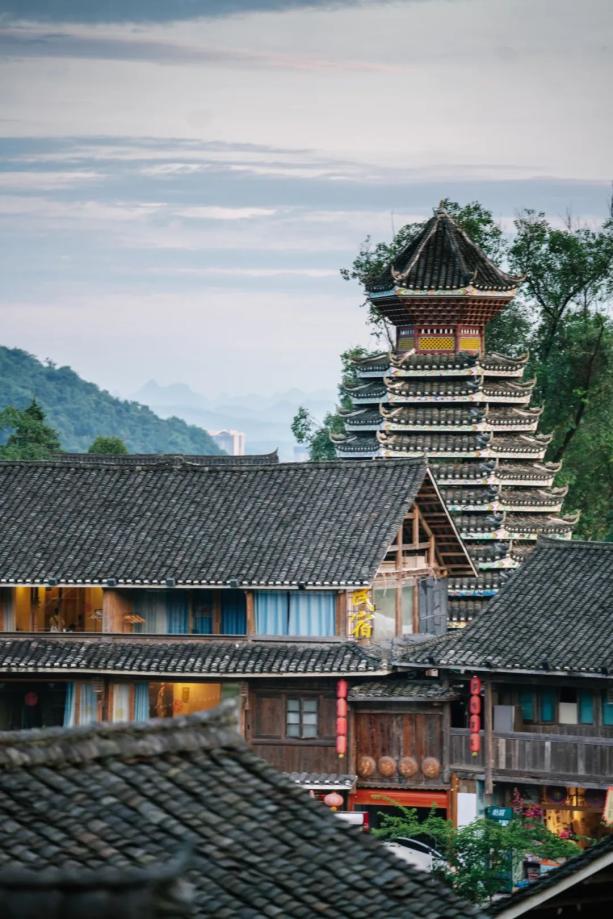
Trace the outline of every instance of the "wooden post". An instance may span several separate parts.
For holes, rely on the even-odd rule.
[[[485,771],[485,794],[490,796],[493,792],[493,717],[492,686],[489,679],[484,682],[484,709]]]
[[[451,718],[451,703],[445,702],[443,705],[442,732],[442,751],[443,781],[446,783],[450,781],[450,740]],[[446,687],[449,683],[445,681]]]
[[[212,616],[212,634],[217,635],[221,634],[221,591],[216,589],[213,593]]]
[[[246,624],[247,636],[255,635],[256,630],[254,604],[254,596],[253,591],[246,591]]]
[[[119,633],[130,631],[124,620],[124,616],[128,613],[132,612],[132,604],[125,594],[119,591],[110,589],[104,589],[103,594],[103,612],[102,631],[106,633],[112,632]]]
[[[338,591],[336,598],[336,635],[346,639],[347,636],[348,603],[349,601],[349,592],[345,591]]]
[[[412,541],[414,546],[418,545],[419,541],[419,511],[416,504],[413,508],[412,527]]]
[[[413,594],[412,601],[412,630],[413,634],[418,634],[420,630],[419,601],[419,588],[420,578],[414,578]]]
[[[448,819],[450,819],[456,828],[458,824],[458,799],[459,781],[457,776],[455,773],[451,773],[450,781],[449,802],[449,808]]]
[[[397,540],[395,561],[397,577],[395,592],[395,632],[396,636],[402,635],[402,582],[401,577],[403,557],[403,526],[401,525],[397,535]]]

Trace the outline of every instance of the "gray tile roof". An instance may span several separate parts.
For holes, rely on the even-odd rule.
[[[85,637],[63,634],[34,637],[4,636],[0,635],[0,673],[32,673],[61,675],[87,673],[134,674],[153,676],[206,676],[232,678],[252,675],[289,676],[305,674],[355,674],[384,671],[389,669],[373,649],[368,652],[355,642],[330,641],[326,643],[303,641],[290,642],[230,641],[190,636],[182,639],[129,637],[123,638],[99,635]]]
[[[374,681],[367,681],[351,687],[348,697],[351,702],[384,700],[394,702],[429,702],[450,701],[458,698],[458,694],[436,680],[415,680],[394,676]]]
[[[358,775],[352,774],[311,773],[303,772],[293,772],[291,773],[284,773],[291,781],[307,789],[320,790],[352,790],[356,783]]]
[[[227,585],[235,578],[240,585],[354,585],[370,582],[427,473],[423,459],[390,462],[362,462],[294,463],[270,465],[199,465],[186,461],[165,460],[143,465],[22,462],[0,464],[0,583],[42,583],[51,578],[67,583],[99,583],[112,578],[120,584],[163,584],[169,578],[182,585]]]
[[[410,666],[418,663],[431,666],[510,671],[515,670],[545,673],[584,673],[613,676],[613,543],[569,541],[542,537],[519,571],[504,582],[499,593],[490,601],[482,614],[461,632],[406,649],[398,655],[397,662]]]
[[[247,454],[239,456],[224,454],[129,454],[119,455],[113,454],[61,453],[53,456],[53,461],[73,464],[80,463],[88,465],[155,465],[161,462],[189,463],[199,465],[268,465],[278,463],[278,454],[276,450],[266,454]]]
[[[609,836],[576,856],[571,858],[559,867],[546,873],[540,878],[512,895],[496,900],[488,906],[488,913],[493,916],[504,916],[508,911],[509,917],[523,915],[542,903],[541,894],[544,901],[555,896],[559,888],[561,892],[569,889],[566,881],[580,874],[576,879],[577,884],[589,879],[595,872],[609,869],[613,862],[613,836]],[[605,891],[606,903],[611,903],[611,886],[608,880]],[[602,912],[593,913],[593,916],[604,916],[608,909],[605,903],[601,901]],[[589,914],[591,904],[585,903],[586,911]],[[579,908],[576,914],[582,913],[581,904],[576,904]],[[534,896],[539,897],[535,903],[530,902]]]
[[[380,279],[373,285],[371,289],[384,288],[394,282],[406,288],[424,290],[459,289],[470,285],[482,290],[497,291],[513,290],[521,282],[521,278],[510,275],[498,268],[489,258],[465,233],[451,216],[444,210],[438,209],[420,232],[415,235],[399,253]]]
[[[185,878],[192,884],[192,916],[220,919],[272,917],[385,917],[389,919],[429,919],[474,916],[479,911],[457,898],[443,883],[400,862],[371,837],[345,825],[301,789],[251,752],[231,727],[235,713],[225,706],[214,712],[152,722],[38,730],[0,735],[0,866],[42,872],[46,867],[128,871],[159,864],[187,844],[192,847],[191,864]],[[52,900],[45,915],[55,919]]]

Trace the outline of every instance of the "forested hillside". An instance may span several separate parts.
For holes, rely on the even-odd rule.
[[[62,450],[84,452],[98,436],[113,436],[121,438],[130,452],[165,453],[220,454],[220,450],[206,431],[176,418],[161,419],[145,406],[113,397],[106,391],[82,379],[69,367],[56,367],[51,364],[44,364],[23,350],[0,347],[0,410],[10,405],[23,410],[35,398],[44,410],[48,423],[59,432]]]

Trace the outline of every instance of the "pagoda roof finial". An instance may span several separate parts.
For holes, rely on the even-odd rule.
[[[381,283],[394,283],[408,289],[429,290],[459,289],[469,287],[485,291],[513,291],[524,278],[511,275],[499,268],[468,236],[464,230],[445,208],[447,199],[443,198],[421,231],[411,238],[389,266]]]

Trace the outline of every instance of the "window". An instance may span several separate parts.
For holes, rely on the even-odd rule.
[[[256,635],[278,635],[316,637],[333,636],[336,632],[336,593],[331,591],[256,591],[255,596],[255,613]]]
[[[613,724],[613,699],[609,700],[609,693],[605,691],[602,697],[602,721],[603,725],[612,726]]]
[[[447,630],[448,618],[448,587],[446,578],[439,579],[428,577],[419,580],[419,632],[435,635],[445,634]]]
[[[316,698],[288,698],[286,713],[286,734],[288,738],[311,739],[318,737],[318,703]]]
[[[394,638],[396,634],[396,586],[390,586],[385,588],[378,588],[373,591],[373,599],[375,608],[373,624],[374,628],[374,636],[375,640],[382,640]]]
[[[534,697],[532,691],[528,690],[524,690],[519,692],[519,700],[522,716],[524,722],[534,722]]]
[[[579,723],[584,724],[592,724],[594,720],[593,713],[593,693],[591,692],[582,690],[578,693],[579,705]]]
[[[540,694],[540,718],[541,722],[553,722],[555,719],[556,697],[553,690],[542,690]]]

